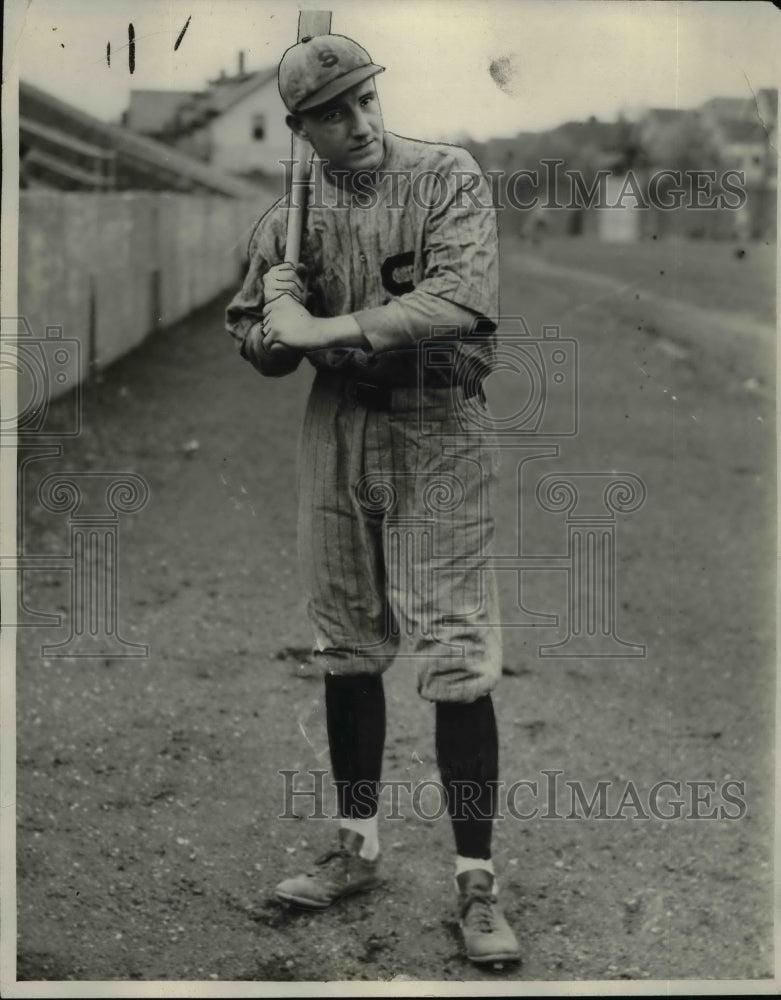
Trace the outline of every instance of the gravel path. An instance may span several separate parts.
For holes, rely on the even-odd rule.
[[[60,455],[28,462],[23,483],[25,550],[42,556],[67,552],[67,518],[44,511],[35,492],[43,476],[55,471],[136,472],[150,485],[146,507],[119,520],[120,635],[150,648],[146,658],[58,659],[39,650],[68,636],[67,628],[23,629],[18,644],[18,979],[23,980],[402,980],[558,981],[621,979],[748,979],[772,976],[772,888],[775,480],[772,346],[746,329],[741,314],[766,324],[766,312],[746,296],[713,335],[706,303],[682,306],[621,272],[620,252],[605,277],[624,290],[618,295],[573,270],[570,244],[558,265],[554,242],[540,255],[517,243],[504,248],[503,312],[522,314],[535,337],[543,324],[558,324],[580,347],[579,434],[554,440],[559,454],[517,465],[530,451],[507,449],[499,508],[499,552],[517,552],[520,495],[525,553],[557,558],[567,551],[564,515],[543,512],[534,500],[534,486],[548,472],[630,472],[645,483],[648,498],[638,512],[616,517],[618,635],[647,648],[644,658],[545,658],[537,650],[564,637],[563,627],[507,628],[505,674],[497,699],[504,779],[544,782],[558,769],[560,819],[506,819],[496,824],[496,854],[506,912],[517,929],[525,958],[519,969],[477,971],[461,957],[452,898],[451,835],[446,822],[412,817],[382,823],[386,886],[321,915],[295,914],[270,902],[270,889],[330,841],[327,822],[277,818],[285,803],[279,771],[328,767],[320,684],[306,664],[309,639],[295,561],[294,450],[311,371],[278,382],[263,380],[237,358],[221,328],[222,301],[150,340],[85,391],[85,432]],[[417,781],[435,777],[432,707],[417,699],[410,669],[401,663],[388,675],[388,749],[384,777]],[[566,576],[549,571],[500,574],[507,623],[521,625],[526,611],[565,616]],[[681,781],[684,813],[717,811],[715,819],[644,819],[621,797],[632,784],[645,804],[655,782]],[[68,615],[69,577],[57,568],[24,574],[26,609]],[[611,781],[608,810],[624,819],[572,818],[568,780],[592,794],[599,780]],[[760,257],[739,261],[725,247],[712,281],[741,283],[741,268],[760,268]],[[512,412],[519,388],[497,374],[488,392],[497,411]],[[711,805],[691,806],[694,781],[715,782]],[[722,793],[728,781],[745,782],[739,817]],[[550,420],[567,419],[567,400],[551,393]]]

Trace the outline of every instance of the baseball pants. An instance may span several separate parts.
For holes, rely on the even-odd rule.
[[[498,453],[492,431],[469,426],[465,431],[457,419],[459,406],[486,407],[480,396],[465,401],[461,388],[387,389],[387,408],[378,409],[355,393],[355,383],[334,373],[318,371],[311,390],[299,443],[299,552],[308,613],[315,632],[315,658],[326,672],[342,675],[383,672],[396,660],[415,666],[418,694],[430,701],[470,702],[492,690],[501,675],[501,633],[495,573],[485,565],[493,546],[492,496],[498,473]]]

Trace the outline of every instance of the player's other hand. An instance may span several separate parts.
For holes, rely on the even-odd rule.
[[[264,339],[264,333],[262,323],[257,323],[250,330],[243,347],[243,355],[263,374],[269,376],[283,375],[295,370],[302,356],[301,352],[287,347],[280,343],[273,343]]]
[[[305,290],[303,279],[305,275],[305,269],[303,265],[294,266],[291,262],[284,262],[270,268],[263,277],[263,296],[264,302],[269,303],[283,295],[288,294],[300,302],[304,302]]]

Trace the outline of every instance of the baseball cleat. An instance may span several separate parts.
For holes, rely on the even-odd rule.
[[[463,935],[467,958],[476,963],[493,963],[495,967],[500,963],[521,961],[521,957],[518,942],[503,913],[493,892],[494,876],[482,869],[474,869],[458,874],[460,927]]]
[[[369,891],[381,884],[377,873],[381,856],[370,861],[358,856],[364,837],[350,830],[339,829],[340,843],[338,847],[326,853],[315,861],[316,871],[301,874],[282,881],[274,891],[274,898],[278,901],[299,907],[318,910],[326,908],[339,900],[352,895]]]

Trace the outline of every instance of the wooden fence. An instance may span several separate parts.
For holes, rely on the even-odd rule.
[[[152,331],[177,321],[230,287],[238,287],[253,226],[270,205],[261,192],[257,201],[204,195],[135,192],[129,193],[71,193],[27,190],[20,194],[19,254],[19,311],[35,338],[45,338],[47,328],[62,328],[62,337],[79,343],[79,350],[70,351],[57,380],[51,379],[51,399],[140,344]]]

